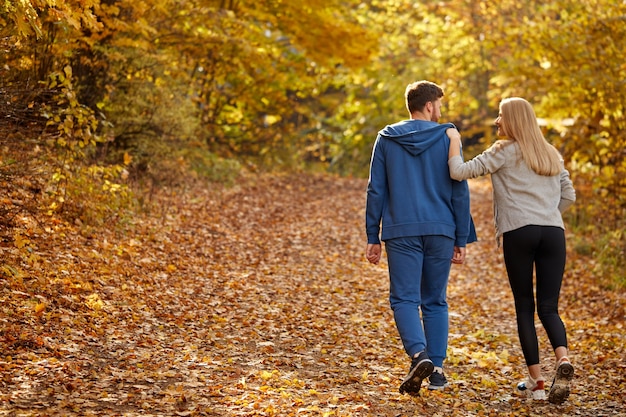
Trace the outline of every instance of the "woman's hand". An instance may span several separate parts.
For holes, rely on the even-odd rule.
[[[452,157],[460,155],[462,145],[461,136],[457,129],[450,128],[445,131],[450,140],[449,153],[449,159],[453,158]]]

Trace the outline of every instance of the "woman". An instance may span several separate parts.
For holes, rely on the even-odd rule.
[[[574,369],[567,357],[568,353],[566,331],[558,312],[558,304],[566,257],[564,226],[561,213],[576,201],[575,191],[559,152],[545,140],[539,127],[532,106],[523,98],[508,98],[501,101],[499,117],[495,120],[498,136],[507,138],[501,139],[483,153],[464,163],[460,154],[461,143],[459,134],[451,139],[448,163],[451,177],[457,180],[463,180],[491,174],[493,190],[496,237],[499,245],[502,238],[504,258],[510,285],[514,296],[519,338],[529,375],[526,381],[520,383],[517,388],[531,398],[545,401],[544,380],[540,366],[538,341],[534,323],[535,299],[533,292],[533,269],[536,268],[536,300],[538,316],[547,333],[556,356],[556,372],[548,397],[549,402],[558,404],[563,403],[569,395],[569,385],[574,373]]]

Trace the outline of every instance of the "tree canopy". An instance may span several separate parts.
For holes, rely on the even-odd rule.
[[[626,207],[625,60],[626,3],[609,0],[500,1],[497,6],[480,0],[415,1],[405,0],[292,0],[150,0],[24,0],[4,2],[0,8],[0,41],[4,50],[0,91],[3,114],[0,130],[10,140],[25,133],[30,139],[54,144],[72,164],[55,166],[56,180],[68,183],[91,164],[108,171],[106,181],[122,184],[124,178],[139,180],[147,178],[154,184],[176,184],[181,170],[194,170],[197,174],[218,178],[236,169],[320,169],[347,175],[366,175],[372,141],[380,127],[406,116],[402,95],[406,84],[422,78],[437,82],[446,90],[444,118],[458,125],[468,144],[477,143],[479,149],[494,139],[492,125],[501,97],[524,96],[534,105],[549,138],[561,151],[580,191],[602,199],[578,208],[574,216],[581,224],[599,216],[614,230],[622,230]]]

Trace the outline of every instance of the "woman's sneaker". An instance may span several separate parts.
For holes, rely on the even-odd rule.
[[[407,375],[399,388],[399,392],[402,394],[406,393],[411,395],[415,395],[419,393],[423,379],[429,377],[433,371],[434,367],[432,362],[425,351],[423,351],[416,357],[412,358],[412,361],[410,369]]]
[[[435,369],[429,377],[429,381],[428,390],[442,390],[448,386],[448,382],[441,368],[435,367]]]
[[[529,377],[526,381],[520,382],[517,386],[517,390],[522,394],[534,400],[546,400],[546,397],[544,385],[544,380],[539,380],[535,381]]]
[[[554,404],[562,404],[568,397],[570,393],[570,381],[572,380],[574,373],[574,368],[566,358],[561,360],[557,368],[553,382],[549,392],[548,401]]]

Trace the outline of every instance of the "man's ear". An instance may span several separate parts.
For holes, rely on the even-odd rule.
[[[428,101],[425,106],[425,112],[429,112],[427,113],[431,114],[433,113],[433,102],[429,101]]]

